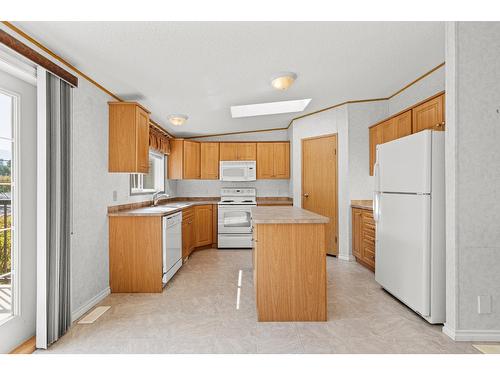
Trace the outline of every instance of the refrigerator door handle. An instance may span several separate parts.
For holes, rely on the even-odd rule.
[[[375,188],[375,192],[380,192],[380,169],[378,161],[374,163],[374,172]]]
[[[379,220],[380,215],[379,210],[379,197],[380,193],[377,191],[374,192],[373,209],[373,217],[375,222],[378,222]]]

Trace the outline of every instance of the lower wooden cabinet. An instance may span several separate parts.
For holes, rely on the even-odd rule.
[[[358,262],[373,271],[375,270],[375,223],[373,219],[373,214],[372,210],[366,209],[356,208],[352,207],[352,252]]]
[[[194,212],[194,207],[190,207],[182,211],[183,216],[182,221],[182,259],[185,260],[189,257],[195,246],[195,235]]]
[[[194,207],[195,211],[195,221],[196,243],[196,247],[204,246],[212,244],[212,234],[213,229],[212,224],[213,219],[212,208],[212,204],[208,205],[200,205]]]
[[[110,287],[112,293],[161,293],[163,286],[162,277],[163,273],[162,266],[162,216],[110,216],[109,221],[109,259]]]
[[[217,206],[209,204],[207,205],[198,205],[187,208],[183,210],[182,231],[182,257],[185,262],[195,249],[199,247],[203,247],[216,244],[217,242]]]

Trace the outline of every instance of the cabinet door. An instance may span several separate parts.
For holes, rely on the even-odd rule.
[[[220,160],[223,161],[230,161],[239,160],[237,159],[238,149],[238,143],[220,143]]]
[[[238,143],[237,146],[238,151],[237,160],[250,161],[255,161],[256,159],[256,143]]]
[[[258,143],[257,146],[257,179],[270,179],[274,177],[274,143]]]
[[[136,107],[137,125],[137,135],[136,140],[137,144],[136,149],[136,156],[137,170],[142,173],[148,173],[149,169],[149,114],[145,111],[138,107]]]
[[[395,128],[393,119],[390,119],[378,125],[379,126],[381,127],[381,133],[382,143],[390,142],[391,141],[395,139],[396,139],[396,128]]]
[[[361,231],[362,217],[361,210],[353,208],[352,211],[352,252],[355,257],[360,258],[361,256]]]
[[[195,206],[195,219],[196,243],[196,247],[208,245],[212,244],[212,205],[202,205],[198,206]]]
[[[399,115],[393,119],[395,131],[395,139],[396,139],[412,134],[412,121],[411,110],[409,110]]]
[[[219,143],[215,142],[202,142],[201,145],[201,179],[219,179]]]
[[[200,148],[200,143],[192,141],[184,141],[184,146],[183,169],[183,179],[200,179],[201,175],[200,170],[200,157],[201,153]]]
[[[190,252],[190,228],[189,219],[185,220],[183,220],[182,225],[182,258],[183,260],[187,258],[189,256]]]
[[[273,147],[274,149],[274,178],[281,179],[288,179],[290,175],[290,146],[288,142],[278,143],[274,143]]]
[[[440,130],[444,130],[444,95],[441,95],[424,103],[412,109],[412,132],[415,133],[427,129]]]
[[[368,265],[374,270],[375,266],[375,224],[373,220],[373,216],[371,212],[363,209],[361,217],[362,221],[361,246],[361,255],[364,262]]]
[[[196,244],[196,231],[195,216],[193,213],[193,215],[189,220],[189,246],[189,254],[191,254],[194,249],[197,245]]]
[[[376,147],[377,145],[382,143],[382,133],[381,128],[382,130],[381,124],[374,126],[369,129],[369,138],[370,156],[369,160],[370,160],[369,168],[370,172],[370,176],[373,176],[373,168],[376,161]]]

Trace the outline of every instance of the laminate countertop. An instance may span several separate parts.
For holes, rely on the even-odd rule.
[[[281,206],[277,207],[269,206],[258,206],[251,209],[252,223],[257,224],[324,224],[329,222],[329,218],[304,209],[290,206]]]
[[[107,216],[163,216],[168,215],[179,212],[189,207],[200,205],[217,204],[218,201],[210,200],[204,201],[200,200],[192,201],[173,201],[164,203],[154,207],[152,206],[147,206],[134,209],[117,211],[115,212],[109,212]]]
[[[369,210],[373,210],[373,201],[371,200],[352,200],[351,203],[351,207],[356,208],[364,209]]]

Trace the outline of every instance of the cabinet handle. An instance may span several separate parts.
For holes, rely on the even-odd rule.
[[[309,194],[305,193],[302,195],[306,198],[310,197],[309,196]]]
[[[434,127],[438,128],[444,126],[445,124],[444,120],[443,122],[441,122],[435,125]]]

